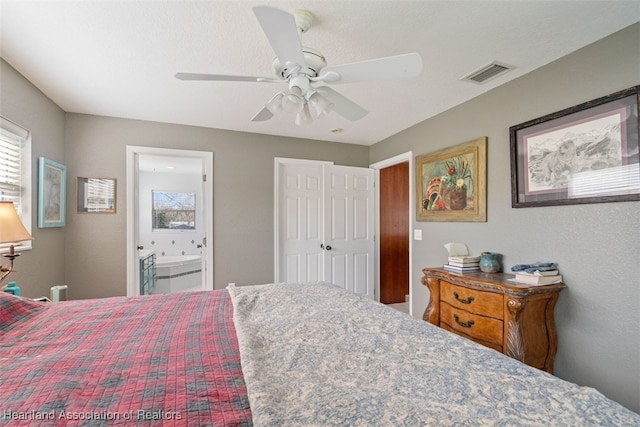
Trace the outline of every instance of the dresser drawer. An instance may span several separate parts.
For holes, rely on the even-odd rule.
[[[493,317],[501,320],[504,318],[503,309],[503,295],[498,293],[485,292],[457,285],[441,280],[440,283],[440,300],[454,307],[478,314]]]
[[[475,340],[479,340],[494,344],[502,348],[503,342],[503,321],[491,317],[475,314],[452,306],[445,302],[441,302],[441,312],[440,323],[446,325],[445,329],[452,330],[469,337]]]

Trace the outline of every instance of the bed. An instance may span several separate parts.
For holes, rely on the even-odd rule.
[[[355,426],[484,425],[640,425],[640,416],[603,396],[593,389],[569,383],[417,319],[327,283],[297,283],[231,287],[214,291],[50,303],[41,303],[0,292],[0,425],[100,425],[295,426],[351,425]]]

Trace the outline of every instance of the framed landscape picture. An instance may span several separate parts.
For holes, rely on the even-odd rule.
[[[462,222],[486,222],[486,151],[487,137],[477,139],[431,153],[416,157],[416,193],[417,221]]]
[[[640,166],[638,148],[638,109],[640,85],[517,125],[510,127],[512,208],[610,202],[640,200]]]

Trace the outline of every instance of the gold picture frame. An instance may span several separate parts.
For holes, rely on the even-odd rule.
[[[416,157],[416,197],[417,221],[450,222],[486,222],[486,154],[487,136]]]

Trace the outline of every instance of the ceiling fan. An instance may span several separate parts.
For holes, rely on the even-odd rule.
[[[299,125],[312,122],[311,111],[318,119],[333,111],[351,121],[359,120],[369,112],[343,96],[328,86],[313,87],[315,83],[338,84],[419,76],[422,70],[422,59],[418,53],[412,53],[375,59],[332,67],[328,67],[324,56],[319,52],[301,45],[300,35],[309,29],[313,21],[313,15],[305,10],[296,10],[291,14],[273,7],[260,6],[252,8],[276,55],[272,65],[277,78],[195,73],[178,73],[174,76],[181,80],[253,82],[268,82],[277,83],[288,82],[288,89],[275,94],[252,119],[252,121],[266,121],[273,117],[287,112],[295,114],[295,122]]]

